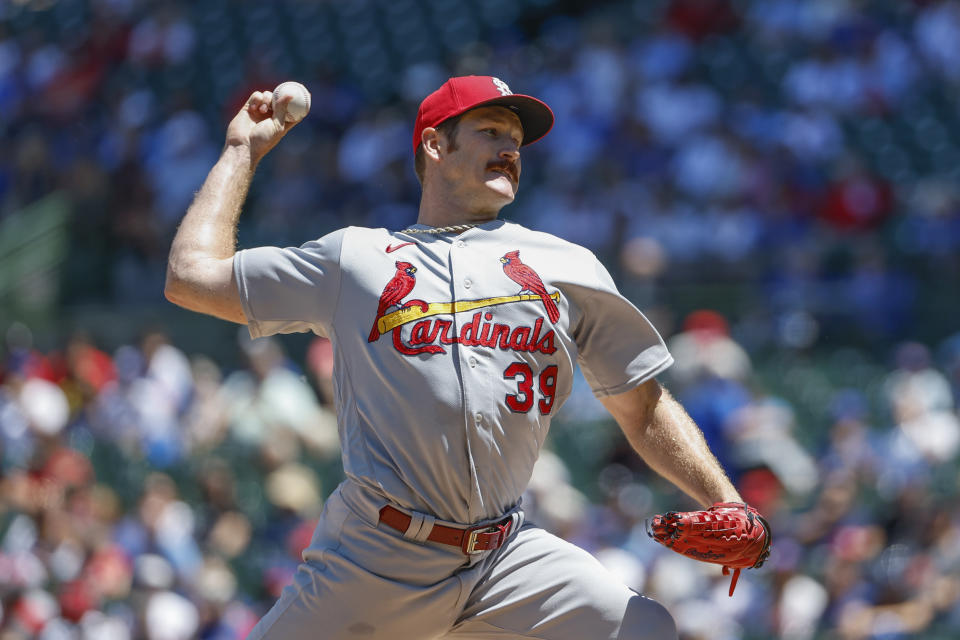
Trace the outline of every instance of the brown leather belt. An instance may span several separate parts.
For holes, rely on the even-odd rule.
[[[507,538],[512,525],[512,518],[508,516],[498,522],[491,524],[462,529],[434,523],[426,540],[461,548],[464,554],[472,554],[499,548],[503,545]],[[386,505],[380,511],[380,522],[385,524],[401,532],[406,532],[413,518],[409,515],[390,505]]]

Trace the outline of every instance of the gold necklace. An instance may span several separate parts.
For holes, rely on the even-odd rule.
[[[424,233],[429,234],[456,233],[462,232],[474,227],[478,226],[479,223],[470,223],[466,224],[463,224],[423,229],[406,228],[398,233],[416,234],[420,234]]]

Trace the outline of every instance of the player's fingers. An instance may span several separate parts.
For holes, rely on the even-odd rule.
[[[271,91],[265,91],[261,93],[262,97],[262,101],[259,107],[260,114],[269,114],[272,108],[271,104],[273,95]]]
[[[289,103],[292,98],[292,95],[281,96],[272,106],[273,110],[272,116],[279,128],[284,128],[286,121],[287,110]]]
[[[251,117],[257,120],[259,115],[259,111],[262,104],[262,94],[259,92],[255,92],[250,98],[245,106],[245,109]]]
[[[272,95],[272,91],[256,91],[252,93],[245,106],[246,110],[252,115],[258,116],[258,119],[271,114],[272,106],[271,107]]]

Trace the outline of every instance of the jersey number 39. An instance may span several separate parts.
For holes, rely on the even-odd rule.
[[[555,397],[558,369],[557,365],[549,365],[540,372],[539,376],[535,376],[529,364],[522,362],[514,362],[507,367],[503,374],[504,378],[516,380],[517,394],[507,394],[505,400],[508,407],[515,413],[528,413],[533,406],[535,399],[533,387],[535,378],[537,378],[541,399],[536,403],[541,415],[548,415],[552,409]]]

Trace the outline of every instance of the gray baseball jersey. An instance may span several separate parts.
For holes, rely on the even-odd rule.
[[[234,266],[251,337],[308,330],[330,337],[335,351],[334,381],[345,474],[401,506],[465,524],[497,516],[515,505],[526,487],[552,417],[570,393],[577,361],[595,393],[602,396],[629,390],[666,368],[673,361],[660,337],[641,312],[619,294],[605,268],[589,251],[550,235],[504,221],[494,221],[457,235],[395,234],[383,229],[346,228],[298,248],[263,247],[239,252]]]
[[[432,544],[415,545],[378,525],[378,509],[385,504],[455,523],[475,523],[514,513],[517,526],[523,519],[518,506],[552,417],[570,393],[577,362],[598,397],[628,391],[667,368],[673,361],[660,336],[639,310],[619,294],[606,269],[586,248],[498,219],[455,234],[407,234],[378,229],[348,227],[297,248],[260,247],[236,254],[235,273],[251,337],[309,331],[331,338],[335,352],[334,384],[346,482],[330,497],[298,577],[251,637],[309,637],[322,614],[326,637],[444,637],[445,633],[482,637],[673,637],[672,621],[662,608],[619,585],[589,555],[532,526],[517,527],[505,548],[466,559],[459,549]],[[356,603],[377,599],[377,611]],[[406,603],[399,612],[390,607],[394,598]]]

